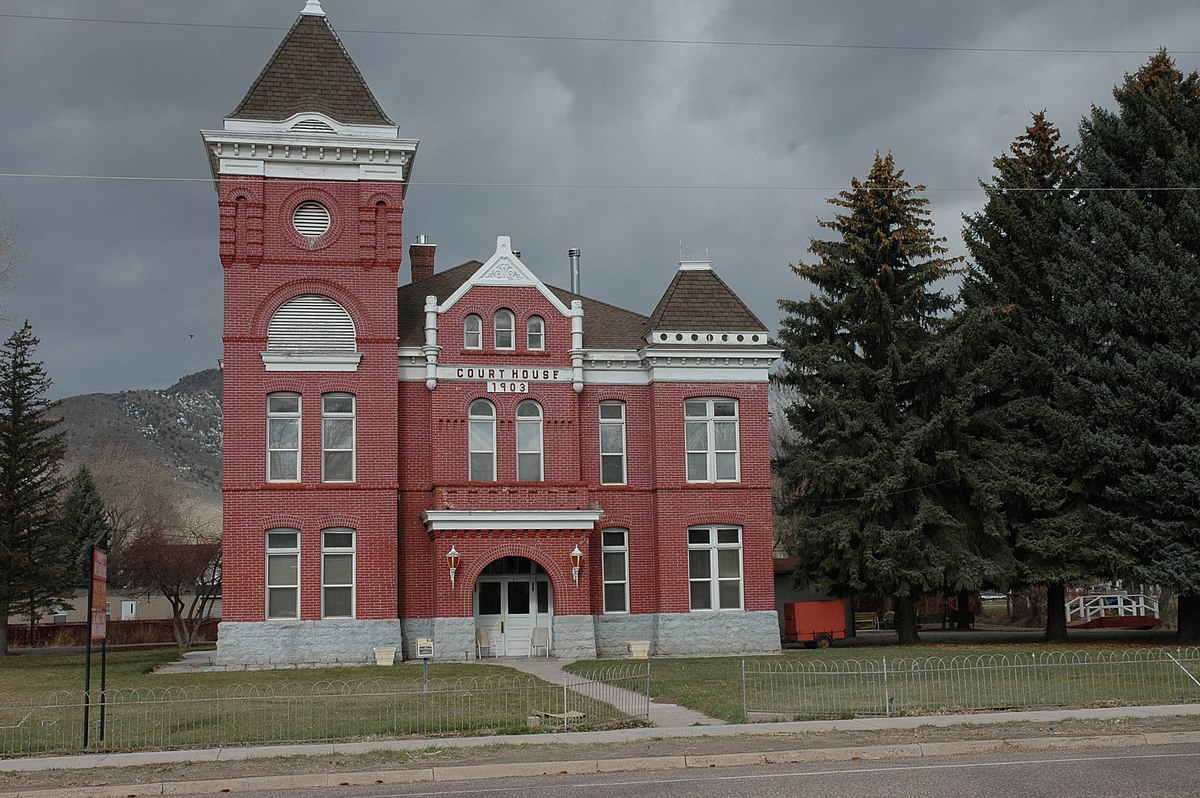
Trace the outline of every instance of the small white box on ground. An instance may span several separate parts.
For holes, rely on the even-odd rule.
[[[635,641],[627,641],[629,653],[629,657],[635,659],[648,659],[649,653],[650,641],[644,640],[637,640]]]
[[[373,652],[376,664],[380,666],[390,666],[394,664],[395,657],[397,649],[395,646],[379,646],[373,648]]]

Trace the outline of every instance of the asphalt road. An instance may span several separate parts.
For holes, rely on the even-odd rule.
[[[488,798],[532,798],[568,796],[572,798],[746,798],[750,796],[818,795],[827,798],[867,796],[874,798],[1028,798],[1033,795],[1060,798],[1167,798],[1200,796],[1200,745],[1138,747],[1113,751],[1044,752],[932,759],[875,760],[832,765],[747,767],[681,771],[479,780],[400,786],[348,787],[238,793],[253,798],[394,798],[484,796]]]

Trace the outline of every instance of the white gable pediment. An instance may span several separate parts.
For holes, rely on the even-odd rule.
[[[519,259],[512,251],[510,237],[498,235],[495,253],[438,308],[439,313],[444,313],[455,304],[474,286],[521,287],[534,288],[564,316],[571,316],[571,310],[550,291]]]

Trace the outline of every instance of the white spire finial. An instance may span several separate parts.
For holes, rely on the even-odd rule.
[[[325,16],[319,0],[307,0],[306,4],[301,13],[303,15],[310,15]]]

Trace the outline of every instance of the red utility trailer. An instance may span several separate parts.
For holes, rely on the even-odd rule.
[[[802,642],[808,647],[828,648],[833,640],[846,638],[846,615],[845,602],[840,599],[813,601],[791,602],[784,603],[784,641],[789,642]]]

